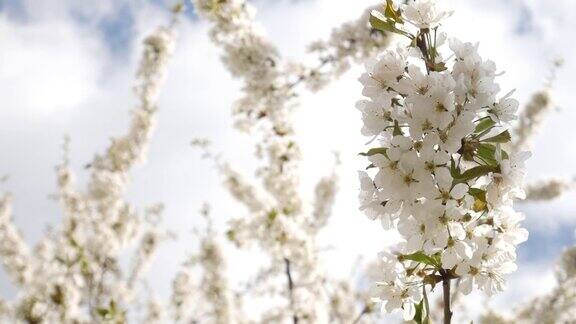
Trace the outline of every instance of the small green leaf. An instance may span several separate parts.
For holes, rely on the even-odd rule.
[[[460,172],[458,168],[456,166],[455,160],[452,158],[451,157],[450,173],[452,177],[453,178],[455,179],[460,177]]]
[[[388,19],[379,12],[377,10],[373,10],[370,15],[369,21],[372,28],[376,29],[381,31],[394,33],[403,35],[412,39],[413,37],[412,35],[395,27],[395,23],[394,20]]]
[[[106,308],[97,308],[96,311],[98,315],[104,319],[106,318],[109,313],[109,310]]]
[[[432,67],[431,65],[431,69],[432,71],[441,72],[447,70],[447,68],[444,62],[437,62],[439,63],[434,63]]]
[[[395,32],[394,22],[393,21],[389,21],[386,17],[382,15],[382,13],[376,10],[372,10],[370,16],[369,21],[371,26],[375,29],[383,31],[394,32]]]
[[[420,303],[416,304],[415,305],[415,314],[413,320],[415,322],[418,324],[423,324],[424,313],[423,308],[423,301],[425,300],[420,301]]]
[[[274,209],[267,213],[267,218],[270,223],[274,221],[278,215],[278,212]]]
[[[366,170],[377,167],[372,163],[373,164],[368,165],[366,168]]]
[[[387,153],[387,148],[382,147],[380,148],[374,148],[370,149],[365,153],[359,153],[359,155],[364,156],[371,156],[377,154],[381,154],[388,158]]]
[[[422,263],[436,267],[440,267],[440,264],[437,263],[435,259],[425,254],[421,251],[406,255],[402,255],[401,258],[404,260],[409,260],[417,262]]]
[[[492,128],[496,123],[489,117],[485,117],[485,118],[480,120],[480,121],[476,126],[474,133],[481,133],[487,130]]]
[[[394,121],[393,135],[395,136],[399,135],[403,135],[403,133],[400,127],[399,126],[398,121]]]
[[[441,264],[441,252],[437,252],[435,253],[431,256],[437,264]]]
[[[231,229],[226,231],[226,236],[229,241],[234,242],[236,237],[235,238],[235,234],[234,230]]]
[[[479,212],[487,209],[486,193],[487,192],[483,190],[478,188],[470,188],[468,192],[471,196],[473,196],[475,200],[473,205],[473,209],[475,212]]]
[[[495,153],[496,149],[494,145],[485,143],[481,143],[478,148],[476,154],[484,161],[490,165],[491,165],[495,166],[499,164],[495,158]]]
[[[374,29],[386,32],[397,33],[398,33],[398,31],[394,26],[394,25],[393,21],[383,21],[379,19],[378,19],[371,15],[370,20],[370,24]]]
[[[506,143],[510,141],[511,140],[511,136],[508,130],[505,131],[497,135],[482,140],[482,142],[497,143]]]
[[[80,268],[82,273],[84,274],[88,274],[90,273],[90,269],[89,264],[87,260],[83,255],[80,260]]]
[[[457,178],[455,178],[456,182],[460,182],[460,183],[469,181],[470,180],[475,179],[488,174],[491,172],[498,172],[499,168],[497,166],[485,165],[480,165],[467,170],[463,173]]]
[[[113,314],[115,314],[117,309],[116,308],[116,304],[114,300],[110,300],[109,305],[110,309],[110,313]]]
[[[481,189],[477,188],[470,187],[468,193],[474,197],[482,194],[485,194],[485,191]]]
[[[496,166],[498,165],[498,161],[497,161],[495,156],[496,152],[496,146],[492,144],[486,143],[481,143],[477,151],[478,156],[480,156],[483,160],[492,165]],[[501,149],[502,158],[504,159],[508,159],[508,153],[505,151]]]
[[[391,19],[395,22],[401,24],[405,23],[401,17],[401,11],[400,9],[396,10],[394,10],[394,6],[393,0],[386,0],[385,12],[384,13],[387,18]]]

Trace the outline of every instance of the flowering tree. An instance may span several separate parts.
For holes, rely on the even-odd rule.
[[[524,172],[523,163],[529,154],[522,152],[507,152],[511,137],[508,126],[516,117],[518,102],[511,97],[512,92],[499,97],[500,87],[495,83],[496,67],[492,61],[482,59],[477,52],[477,45],[449,39],[449,54],[445,48],[447,35],[439,30],[440,22],[451,14],[438,8],[433,0],[421,0],[396,9],[392,1],[387,1],[384,13],[372,12],[371,23],[376,28],[400,34],[408,39],[410,45],[385,52],[367,64],[367,71],[360,79],[364,86],[363,93],[368,99],[358,102],[357,106],[362,112],[364,123],[363,134],[378,139],[379,145],[365,153],[370,163],[369,168],[377,171],[373,176],[360,171],[362,208],[371,219],[379,218],[384,229],[396,228],[404,239],[395,251],[382,253],[382,273],[378,284],[382,305],[388,312],[402,307],[406,321],[413,318],[420,322],[427,320],[429,311],[427,291],[442,282],[444,301],[444,323],[451,323],[450,292],[452,280],[458,279],[463,292],[467,294],[475,287],[491,295],[505,288],[503,276],[515,270],[516,245],[526,240],[529,233],[518,224],[525,217],[512,208],[513,199],[525,196],[521,187]]]
[[[300,201],[296,206],[301,206],[302,199],[294,199],[296,191],[294,184],[298,182],[295,168],[298,156],[296,152],[297,144],[292,140],[282,148],[283,140],[293,135],[288,113],[293,106],[296,86],[302,83],[308,84],[310,89],[317,90],[318,86],[326,83],[329,78],[321,78],[322,82],[316,80],[321,74],[317,68],[300,67],[294,70],[295,63],[283,70],[280,56],[273,46],[267,41],[252,20],[252,7],[242,1],[198,1],[195,6],[202,9],[205,17],[214,23],[211,33],[213,40],[224,49],[223,59],[232,73],[245,81],[244,97],[236,102],[234,112],[239,128],[243,130],[257,130],[258,143],[257,152],[270,152],[271,143],[275,143],[273,152],[285,152],[280,159],[274,157],[280,153],[257,155],[262,158],[268,156],[269,165],[258,171],[257,177],[269,176],[263,180],[265,190],[258,190],[228,164],[218,161],[218,166],[225,176],[225,183],[232,195],[244,204],[250,212],[261,216],[234,219],[227,234],[230,239],[241,246],[251,241],[256,242],[271,255],[274,264],[285,267],[277,267],[275,271],[266,268],[256,279],[262,283],[271,278],[286,276],[288,289],[282,293],[288,301],[288,307],[293,307],[293,290],[314,287],[313,285],[300,286],[293,273],[298,271],[298,266],[293,266],[294,261],[287,257],[286,236],[293,235],[313,241],[316,231],[307,230],[305,235],[298,236],[296,232],[289,232],[282,223],[302,216],[298,213],[293,214],[281,208],[269,207],[265,191],[280,201]],[[471,172],[481,171],[492,174],[493,184],[478,188],[475,196],[467,195],[468,208],[482,208],[487,213],[489,209],[499,207],[498,211],[493,212],[499,224],[477,224],[486,232],[491,226],[493,230],[509,225],[502,223],[514,217],[505,205],[516,196],[517,183],[500,184],[500,178],[510,182],[517,171],[515,164],[513,172],[508,166],[511,160],[499,145],[505,145],[509,148],[508,133],[504,131],[503,125],[512,120],[512,115],[518,103],[506,97],[491,107],[490,112],[485,113],[494,117],[484,117],[483,128],[471,144],[479,146],[481,150],[490,152],[481,153],[480,158],[487,159],[486,154],[491,158],[492,164],[483,168],[478,168]],[[365,33],[367,14],[358,23],[344,25],[347,32],[336,29],[330,42],[317,42],[310,48],[315,52],[322,48],[321,53],[356,53],[351,49],[345,51],[331,50],[329,47],[340,48],[330,44],[352,44],[361,48],[371,49],[368,45],[374,44],[373,37],[382,37],[374,31]],[[521,123],[512,132],[523,132],[514,138],[518,140],[533,134],[536,125],[534,121],[551,107],[550,100],[540,101],[536,103],[532,102],[520,117]],[[325,193],[317,197],[315,211],[312,216],[323,219],[321,223],[325,224],[335,185],[335,178],[328,177],[319,182],[316,192]],[[370,133],[369,127],[378,129],[381,119],[375,106],[372,111],[366,113],[363,108],[366,126],[363,132],[378,136],[378,132]],[[495,259],[503,255],[509,256],[511,262],[514,258],[512,247],[522,239],[523,229],[517,229],[518,238],[512,239],[514,227],[506,235],[506,241],[512,241]],[[346,54],[321,56],[320,68],[328,62],[345,61]],[[529,186],[527,192],[549,191],[546,187],[552,182],[546,181]],[[488,287],[491,283],[500,284],[499,277],[491,278],[499,273],[484,273],[479,278],[486,279]],[[312,316],[302,310],[298,316],[291,316],[293,320],[303,320],[318,319],[318,314]],[[468,167],[466,159],[457,168],[458,172],[465,173]],[[509,169],[508,173],[485,171],[501,167]],[[283,191],[265,187],[271,184],[282,184]],[[362,50],[362,58],[369,57],[375,50]],[[270,253],[270,247],[280,244],[281,250]],[[393,28],[383,28],[384,33],[398,32]],[[458,138],[459,134],[454,134],[452,146],[463,137]],[[281,235],[271,235],[279,224]],[[484,233],[486,241],[494,240],[490,233]],[[306,265],[305,270],[318,268],[318,265]],[[283,291],[265,286],[264,291]],[[533,98],[545,96],[548,91],[543,91]],[[282,170],[282,172],[270,175],[269,170]],[[379,84],[373,85],[373,92],[378,92]],[[473,147],[471,154],[477,154],[478,147]],[[492,241],[485,248],[494,250]],[[325,274],[316,278],[327,281]],[[282,167],[273,166],[279,159]],[[489,201],[484,197],[490,188]],[[494,269],[505,271],[504,267],[500,270],[493,261]],[[510,225],[515,226],[517,220],[512,219]],[[428,154],[433,156],[434,150],[428,149]],[[463,190],[464,183],[471,180],[463,181],[459,189]],[[299,312],[292,310],[286,317]],[[298,245],[293,243],[294,249],[301,250]],[[349,26],[355,26],[356,31],[352,32]],[[468,120],[472,124],[478,124],[478,121]],[[290,173],[292,181],[285,180]],[[477,259],[483,253],[476,251]],[[535,195],[531,194],[530,199],[538,199]],[[292,230],[300,226],[289,225]],[[476,277],[471,275],[468,284]],[[279,128],[291,130],[278,132]],[[469,224],[467,230],[471,230],[473,225]],[[453,200],[462,200],[465,193],[461,197]],[[557,190],[557,196],[564,190]],[[502,131],[498,134],[492,134],[498,130]],[[276,308],[277,312],[282,312],[280,308]],[[313,222],[306,222],[308,227]],[[461,209],[466,206],[455,206]],[[490,76],[494,78],[494,70]],[[195,144],[205,144],[203,141]],[[317,210],[325,211],[320,214]],[[464,64],[460,64],[463,71]]]
[[[274,46],[264,38],[253,18],[253,8],[244,1],[200,1],[194,2],[197,12],[212,23],[210,34],[214,43],[223,49],[223,61],[233,75],[244,80],[243,97],[235,103],[234,115],[238,129],[252,132],[257,141],[257,157],[264,162],[255,175],[261,186],[256,186],[248,182],[229,164],[217,160],[218,167],[224,175],[226,187],[235,198],[245,205],[251,215],[232,220],[226,236],[240,247],[256,245],[269,257],[269,263],[262,268],[243,296],[255,298],[265,294],[270,305],[260,316],[259,322],[278,321],[331,322],[350,323],[372,311],[366,297],[351,291],[353,284],[336,280],[323,270],[318,261],[319,248],[316,242],[317,233],[325,226],[330,215],[337,183],[336,173],[332,173],[319,181],[315,190],[315,202],[306,207],[298,190],[298,161],[300,157],[299,145],[295,140],[291,117],[298,86],[305,83],[310,90],[318,90],[331,78],[339,75],[348,68],[350,60],[362,60],[387,44],[389,39],[385,33],[369,28],[367,12],[356,22],[346,24],[334,31],[329,41],[313,43],[309,50],[319,56],[318,65],[310,68],[294,63],[284,63]]]
[[[133,206],[123,199],[130,178],[128,173],[133,166],[142,161],[146,154],[146,149],[154,128],[157,107],[156,102],[164,76],[168,60],[173,50],[175,17],[169,26],[159,28],[144,40],[143,53],[137,73],[134,91],[138,99],[138,106],[133,112],[131,125],[127,133],[114,139],[104,154],[96,155],[89,165],[90,177],[85,190],[81,190],[76,187],[72,170],[68,166],[67,156],[57,169],[58,181],[58,198],[61,203],[64,217],[60,228],[49,233],[33,251],[22,238],[11,219],[11,200],[9,195],[4,195],[0,201],[0,254],[5,270],[19,289],[17,299],[10,306],[6,303],[0,307],[0,318],[16,322],[37,323],[53,323],[124,322],[129,309],[139,295],[138,288],[143,274],[149,265],[159,242],[166,233],[157,228],[156,220],[161,212],[161,205],[151,207],[143,214],[137,212]],[[122,255],[130,245],[140,241],[133,257],[132,267],[125,272],[120,263]],[[182,9],[178,5],[173,11],[178,12]]]
[[[147,323],[242,323],[281,322],[304,323],[374,323],[379,318],[364,281],[378,281],[378,300],[386,311],[403,308],[406,319],[427,322],[436,310],[428,300],[429,290],[442,282],[444,321],[450,322],[454,291],[470,292],[474,286],[491,294],[503,289],[503,275],[515,269],[515,246],[526,238],[527,232],[518,225],[523,216],[512,210],[512,200],[521,197],[523,150],[552,106],[548,86],[534,96],[509,132],[508,125],[516,116],[517,102],[508,95],[500,97],[493,62],[481,60],[474,45],[451,39],[446,50],[446,35],[439,31],[440,21],[451,14],[437,9],[433,1],[413,1],[399,8],[388,0],[383,13],[366,11],[360,18],[334,29],[328,40],[314,42],[308,49],[318,62],[310,66],[284,60],[254,20],[254,8],[243,0],[194,0],[195,11],[210,23],[211,40],[222,49],[222,60],[232,74],[243,81],[243,95],[234,105],[233,114],[237,128],[254,136],[259,166],[252,182],[220,157],[211,154],[230,194],[246,207],[247,216],[232,219],[224,234],[213,228],[208,206],[201,211],[208,225],[195,234],[200,244],[181,265],[172,282],[172,292],[168,300],[150,297],[139,289],[159,243],[170,234],[158,227],[162,206],[157,204],[140,213],[124,199],[131,168],[144,159],[155,121],[156,101],[168,60],[173,49],[175,21],[146,38],[135,89],[139,102],[127,134],[114,139],[105,153],[96,156],[89,166],[90,179],[85,190],[77,189],[66,157],[58,169],[58,197],[63,207],[64,222],[32,251],[12,224],[9,194],[0,199],[0,254],[5,269],[20,290],[15,301],[0,301],[0,319],[15,322],[60,322],[71,323],[143,321]],[[335,278],[320,262],[322,250],[316,238],[328,222],[338,185],[337,161],[331,171],[317,182],[312,200],[298,189],[300,152],[290,117],[303,87],[317,92],[348,69],[352,63],[364,62],[389,46],[393,33],[409,39],[410,45],[385,52],[369,62],[361,79],[367,99],[358,103],[365,124],[362,133],[381,144],[365,153],[370,161],[369,172],[361,172],[361,207],[371,219],[379,218],[385,228],[397,228],[406,241],[350,278]],[[546,313],[555,300],[564,300],[553,306],[568,315],[573,308],[571,254],[566,252],[559,278],[559,288],[550,295],[542,297],[518,311],[513,320],[558,318]],[[224,248],[229,241],[241,249],[257,247],[268,259],[248,282],[237,283],[226,275],[228,264]],[[525,187],[528,200],[554,199],[573,186],[570,181],[545,179]],[[121,266],[123,256],[131,244],[138,243],[129,268]],[[489,313],[483,319],[488,322],[501,315]],[[193,142],[209,151],[206,140]],[[257,312],[252,309],[255,303],[262,305]]]

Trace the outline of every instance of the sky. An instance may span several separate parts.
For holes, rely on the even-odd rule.
[[[0,175],[9,175],[8,180],[0,185],[0,189],[14,194],[14,218],[29,243],[37,242],[48,226],[55,226],[62,217],[58,205],[50,196],[56,190],[54,168],[62,158],[61,144],[66,133],[71,139],[71,162],[81,180],[85,175],[83,167],[95,153],[103,151],[111,138],[127,128],[130,109],[137,103],[131,92],[131,84],[141,48],[140,41],[157,26],[169,20],[169,0],[144,1],[0,0],[0,147],[3,153],[0,162]],[[162,295],[167,295],[172,274],[196,243],[191,230],[202,223],[198,212],[204,202],[211,204],[216,223],[222,230],[227,219],[247,214],[222,188],[218,173],[189,143],[195,137],[210,138],[215,150],[248,176],[254,171],[253,141],[232,128],[231,105],[240,94],[241,83],[230,76],[219,60],[219,49],[212,45],[207,35],[208,25],[196,16],[190,6],[178,28],[178,40],[159,104],[158,128],[151,143],[148,162],[134,170],[129,199],[141,208],[159,202],[165,203],[164,224],[178,234],[178,241],[165,243],[151,271],[155,274],[152,286]],[[495,61],[499,71],[506,71],[498,80],[503,90],[516,89],[515,95],[523,103],[544,84],[552,60],[561,56],[566,62],[558,74],[553,93],[556,109],[535,141],[528,165],[528,181],[550,176],[571,177],[576,176],[573,123],[576,118],[576,110],[571,107],[574,97],[576,46],[571,32],[576,29],[576,1],[516,0],[444,0],[456,11],[444,26],[449,35],[469,41],[480,41],[480,54]],[[295,115],[295,125],[303,152],[301,175],[303,192],[310,196],[317,181],[331,171],[332,151],[339,151],[343,163],[339,169],[341,190],[338,194],[331,223],[321,235],[322,244],[329,249],[325,257],[326,267],[339,275],[346,275],[359,254],[368,260],[398,238],[394,233],[385,231],[358,212],[356,171],[363,168],[365,163],[357,154],[365,149],[366,139],[360,135],[361,119],[353,104],[360,98],[361,89],[357,79],[362,71],[362,66],[354,66],[351,70],[318,94],[304,94]],[[509,289],[491,302],[496,308],[548,291],[554,283],[554,262],[563,248],[573,245],[576,216],[574,192],[559,200],[546,203],[519,204],[518,208],[526,214],[530,238],[519,249],[519,270],[509,277]],[[328,37],[332,28],[357,17],[374,1],[318,0],[251,1],[258,10],[257,19],[286,60],[309,59],[305,47],[312,41]],[[13,296],[14,289],[0,270],[0,296]],[[229,250],[232,267],[252,256]],[[250,268],[234,267],[240,273],[249,273]]]

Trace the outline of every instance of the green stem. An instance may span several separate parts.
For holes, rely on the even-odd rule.
[[[426,312],[426,314],[425,318],[429,318],[430,312],[428,299],[425,285],[423,285],[423,292],[424,304]]]

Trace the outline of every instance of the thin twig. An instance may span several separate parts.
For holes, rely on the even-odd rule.
[[[353,322],[353,324],[355,324],[359,323],[363,316],[369,313],[370,311],[370,307],[367,305],[365,305],[361,313],[357,316]]]
[[[290,269],[291,264],[289,259],[285,258],[284,257],[285,267],[285,271],[287,278],[288,283],[289,297],[291,306],[294,313],[292,317],[293,319],[293,324],[298,324],[299,320],[295,310],[294,307],[294,284],[291,273],[291,267]]]

